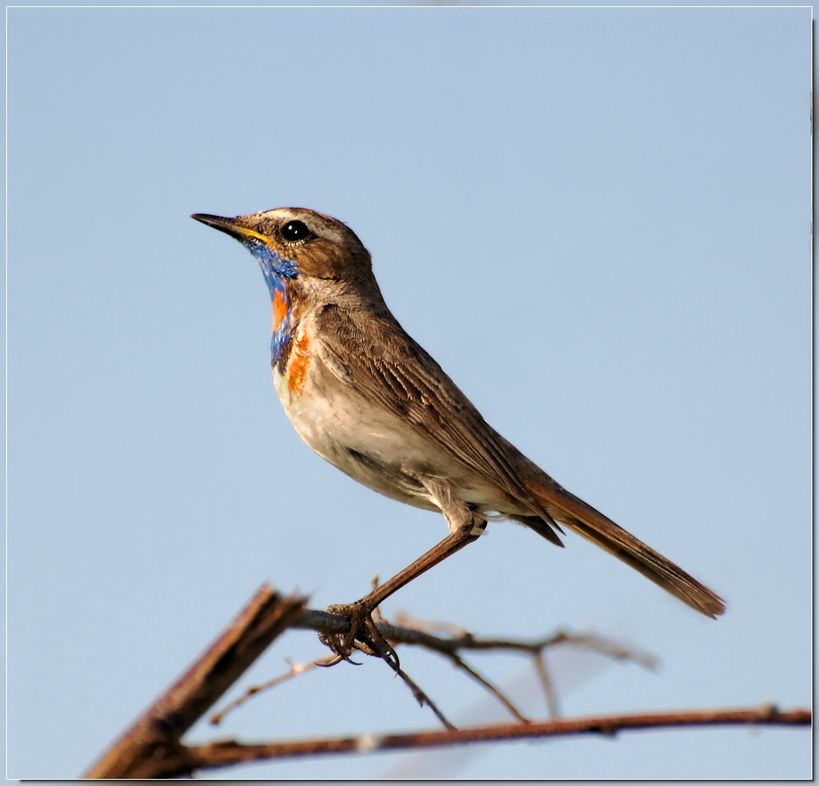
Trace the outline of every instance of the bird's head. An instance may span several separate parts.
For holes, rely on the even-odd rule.
[[[325,291],[341,292],[373,285],[370,255],[353,231],[339,220],[309,209],[289,207],[276,209],[234,217],[223,217],[206,214],[193,214],[192,218],[232,236],[245,246],[258,261],[272,294],[274,290],[291,280],[298,280],[300,289],[309,294],[319,294]]]

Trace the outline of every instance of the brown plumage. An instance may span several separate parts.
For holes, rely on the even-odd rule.
[[[240,239],[259,260],[273,299],[274,320],[273,369],[280,400],[297,431],[316,452],[354,478],[376,490],[417,507],[441,510],[453,535],[418,561],[417,571],[408,569],[360,602],[370,610],[388,594],[479,535],[487,520],[498,514],[523,524],[558,546],[562,524],[611,553],[696,610],[713,618],[724,612],[725,604],[715,593],[582,500],[563,488],[492,428],[432,357],[404,331],[387,307],[372,273],[369,254],[354,233],[335,218],[300,208],[284,208],[232,219],[201,215],[196,218]]]
[[[413,340],[387,312],[374,320],[371,314],[346,314],[331,304],[322,309],[318,323],[326,351],[334,353],[338,362],[344,364],[357,391],[376,405],[390,410],[410,424],[420,435],[433,441],[529,511],[530,515],[509,516],[557,545],[563,545],[555,531],[563,524],[620,559],[699,612],[714,618],[724,612],[725,605],[722,599],[683,570],[557,483],[487,424],[475,407],[424,349]]]

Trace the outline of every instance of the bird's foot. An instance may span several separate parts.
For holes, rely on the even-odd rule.
[[[326,609],[328,613],[345,617],[349,620],[349,628],[343,633],[324,633],[319,636],[320,640],[334,652],[339,659],[354,663],[350,657],[354,648],[374,657],[382,657],[394,671],[398,671],[400,667],[399,659],[395,651],[379,630],[373,618],[374,608],[360,600],[349,604],[333,604]]]

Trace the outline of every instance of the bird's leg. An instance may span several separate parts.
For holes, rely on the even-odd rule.
[[[355,602],[347,604],[336,604],[328,607],[327,612],[347,617],[350,621],[350,626],[347,632],[337,637],[326,637],[325,642],[340,655],[348,659],[354,641],[364,633],[364,642],[378,654],[397,665],[398,659],[393,650],[378,630],[371,616],[374,609],[388,597],[419,576],[478,538],[481,532],[470,521],[459,528],[391,578]]]
[[[348,604],[336,604],[328,607],[327,612],[344,616],[350,620],[350,626],[347,632],[338,636],[324,636],[323,641],[342,657],[348,660],[354,641],[364,635],[363,642],[395,668],[398,664],[398,658],[393,649],[381,634],[372,618],[372,611],[387,598],[422,574],[480,537],[486,527],[486,520],[463,502],[453,499],[448,487],[429,481],[428,489],[431,496],[439,506],[450,527],[450,534],[436,545],[395,575],[355,602]]]

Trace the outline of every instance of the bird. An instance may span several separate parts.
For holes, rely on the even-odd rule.
[[[353,603],[332,605],[329,610],[349,618],[349,631],[332,645],[343,658],[356,638],[366,638],[381,651],[385,649],[372,621],[372,612],[387,597],[482,535],[490,521],[504,518],[523,525],[561,548],[565,527],[604,549],[701,614],[715,619],[725,611],[725,602],[713,591],[560,484],[491,427],[438,363],[404,330],[388,308],[375,277],[370,254],[354,231],[340,220],[309,208],[285,207],[232,217],[198,213],[191,217],[238,240],[257,260],[270,294],[272,317],[271,362],[273,382],[284,410],[299,436],[320,456],[360,483],[389,497],[423,509],[441,512],[450,534],[400,572]]]

